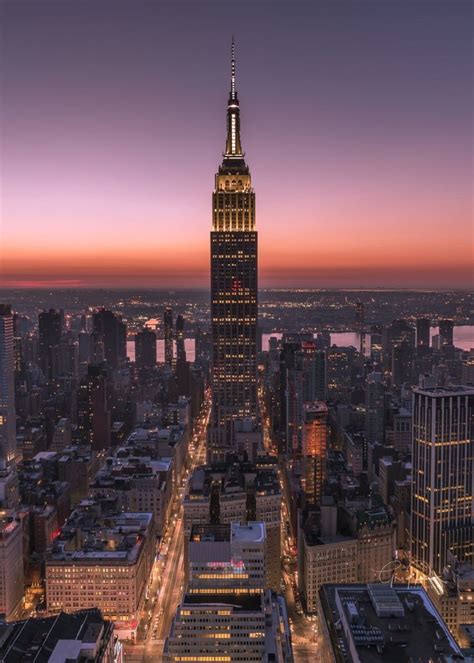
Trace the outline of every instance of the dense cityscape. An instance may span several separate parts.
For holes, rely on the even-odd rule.
[[[199,662],[329,663],[437,663],[474,660],[474,294],[467,289],[391,288],[259,288],[256,192],[243,146],[235,46],[232,38],[224,152],[214,180],[210,223],[210,289],[4,287],[0,292],[0,662],[104,663]]]

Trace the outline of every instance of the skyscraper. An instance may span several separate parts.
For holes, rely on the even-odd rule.
[[[453,320],[449,319],[442,319],[439,323],[439,334],[442,347],[448,345],[453,345],[453,333],[454,325]]]
[[[60,342],[62,331],[62,313],[51,308],[49,311],[44,311],[40,313],[38,318],[39,328],[39,357],[40,365],[46,380],[51,381],[54,377],[57,360],[57,349]]]
[[[176,319],[176,350],[177,362],[183,361],[186,362],[186,356],[184,336],[184,318],[182,315],[178,315]]]
[[[115,368],[125,360],[126,356],[126,325],[122,320],[111,311],[102,308],[97,312],[93,314],[93,320],[94,332],[101,335],[104,349],[105,360],[110,367]]]
[[[156,334],[150,329],[145,328],[135,336],[135,358],[137,366],[141,368],[153,368],[156,364],[157,359],[156,338]]]
[[[190,393],[190,373],[189,366],[186,355],[184,333],[184,327],[185,323],[183,315],[178,315],[176,319],[176,376],[178,395],[188,396]]]
[[[233,444],[233,423],[235,419],[250,418],[257,422],[257,372],[256,367],[257,309],[257,233],[255,229],[255,194],[252,187],[250,172],[242,150],[240,132],[240,110],[236,86],[234,46],[232,42],[231,75],[231,84],[227,110],[227,137],[223,161],[215,177],[215,188],[213,194],[213,220],[211,234],[211,318],[213,341],[213,372],[212,383],[213,405],[209,431],[209,456],[213,461],[223,457]]]
[[[327,425],[328,409],[325,403],[316,401],[311,403],[305,403],[303,407],[303,442],[305,492],[307,501],[312,504],[319,504],[322,496],[325,476],[327,439]]]
[[[473,464],[473,447],[474,387],[414,388],[413,407],[413,450],[412,455],[413,475],[411,529],[412,529],[411,557],[414,567],[426,574],[433,572],[440,574],[447,561],[447,554],[450,550],[459,560],[472,563],[474,551],[473,529],[474,525]]]
[[[78,415],[79,431],[84,442],[89,442],[94,450],[109,449],[111,442],[111,415],[106,371],[102,366],[90,365],[87,374],[80,386],[78,397]]]
[[[430,318],[419,318],[416,322],[416,342],[418,348],[423,347],[430,347]]]
[[[365,308],[363,302],[357,301],[355,307],[355,325],[356,331],[363,331],[365,320]]]
[[[13,320],[10,305],[0,304],[0,469],[4,469],[15,459],[16,451],[16,427],[14,381],[13,346]]]
[[[365,401],[366,410],[365,411],[365,427],[367,444],[373,444],[378,443],[383,444],[385,436],[385,390],[383,382],[383,374],[379,372],[373,372],[368,375],[366,380]]]
[[[168,366],[172,366],[173,354],[173,316],[171,308],[166,308],[164,312],[164,348],[165,362]]]

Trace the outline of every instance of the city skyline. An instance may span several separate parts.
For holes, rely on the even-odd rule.
[[[245,107],[243,113],[253,177],[259,191],[260,279],[261,287],[469,287],[472,275],[470,233],[472,168],[468,138],[472,102],[469,95],[470,42],[469,3],[433,4],[428,15],[422,3],[338,7],[300,3],[299,12],[284,4],[251,6],[234,16],[231,9],[201,2],[198,9],[183,3],[179,6],[127,3],[81,3],[80,11],[73,5],[23,3],[3,5],[3,57],[1,133],[3,153],[2,194],[2,280],[5,287],[206,287],[208,283],[208,190],[222,149],[228,45],[235,31]]]
[[[471,10],[466,1],[317,2],[279,0],[235,3],[147,0],[5,0],[0,6],[0,54],[7,63],[0,76],[0,153],[4,158],[0,196],[0,661],[28,660],[127,663],[226,661],[230,663],[356,663],[467,660],[474,647],[474,291],[469,290],[471,271],[472,166],[469,145]]]

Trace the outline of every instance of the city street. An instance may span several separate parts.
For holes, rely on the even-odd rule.
[[[206,462],[206,436],[211,404],[210,399],[206,399],[202,414],[198,418],[190,451],[191,462],[181,485],[177,490],[171,511],[170,521],[160,546],[160,552],[153,569],[153,580],[150,592],[149,606],[145,610],[136,645],[124,645],[125,660],[134,663],[161,663],[164,643],[183,590],[184,575],[183,558],[183,521],[182,502],[188,487],[189,478],[196,467]],[[154,596],[156,600],[153,606]]]
[[[313,617],[306,616],[302,611],[300,601],[295,599],[295,591],[297,592],[296,572],[297,568],[295,534],[292,530],[289,512],[289,504],[290,496],[284,470],[284,464],[280,462],[279,477],[283,498],[281,512],[282,529],[281,533],[283,554],[282,567],[282,577],[285,587],[284,591],[290,624],[294,657],[295,663],[316,663],[319,659],[317,652],[317,644],[316,621]],[[266,411],[263,387],[261,382],[259,390],[260,410],[262,414],[264,447],[270,455],[276,455],[276,450],[272,442],[268,416]]]

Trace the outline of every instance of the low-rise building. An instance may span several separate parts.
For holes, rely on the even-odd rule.
[[[156,549],[156,540],[153,525],[153,513],[121,512],[114,500],[84,500],[73,512],[56,539],[46,559],[46,594],[48,611],[53,614],[62,611],[68,612],[95,607],[100,609],[104,616],[115,621],[116,625],[133,634],[140,610],[143,604]]]

